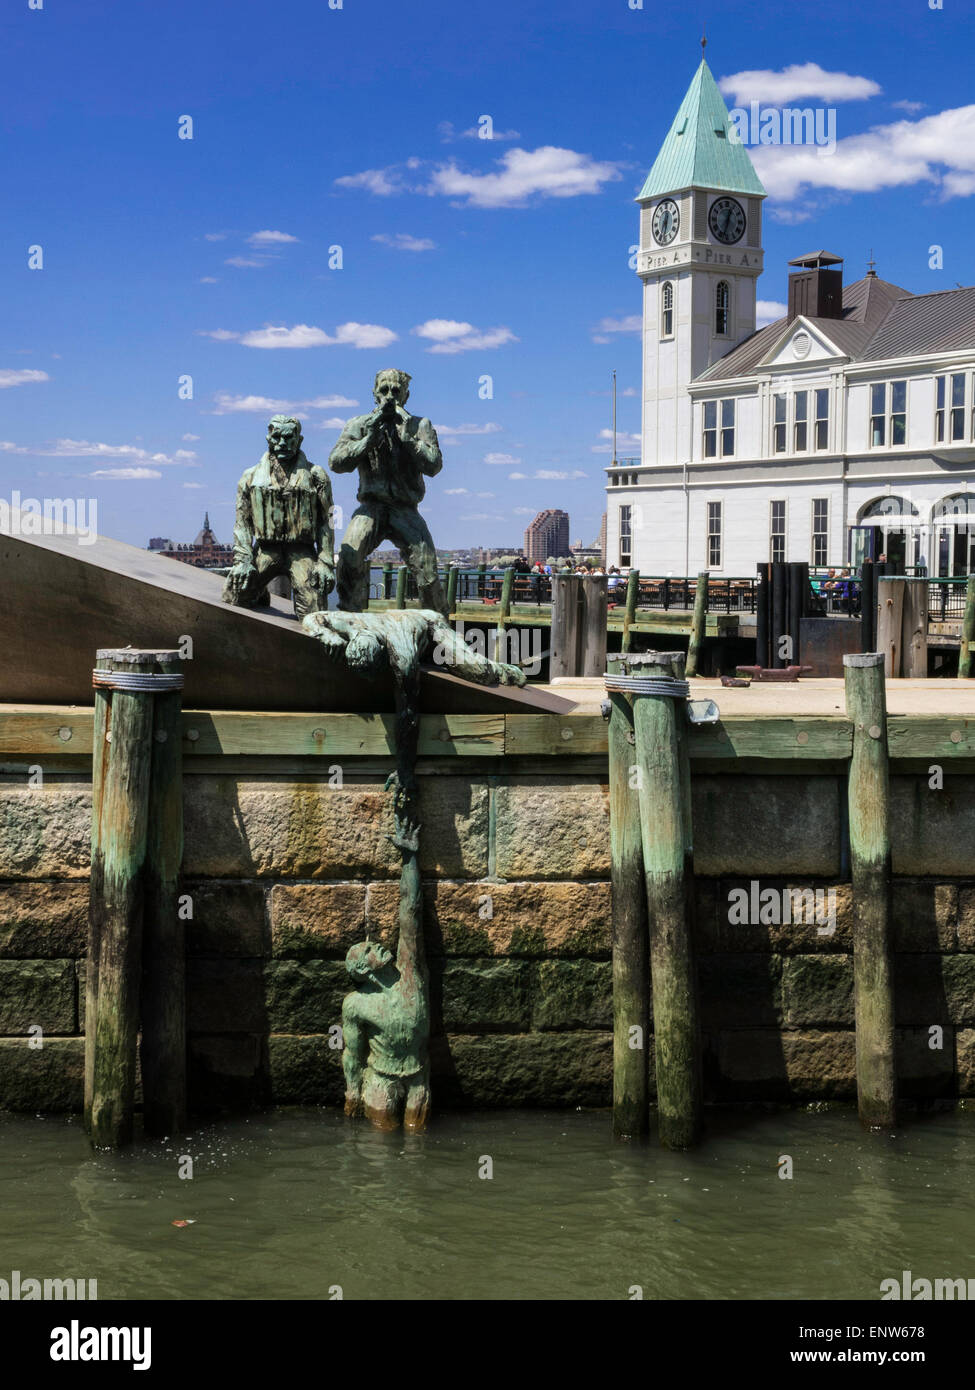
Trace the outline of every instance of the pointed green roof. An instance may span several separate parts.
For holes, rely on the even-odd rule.
[[[728,111],[707,62],[702,59],[638,198],[638,202],[692,187],[723,190],[762,197],[767,195],[753,167],[745,145],[730,137],[730,123]]]

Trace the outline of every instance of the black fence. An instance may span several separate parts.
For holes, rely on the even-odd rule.
[[[808,609],[810,615],[860,616],[862,587],[859,575],[838,568],[810,570]],[[647,576],[639,575],[637,609],[664,611],[693,609],[697,588],[697,577]],[[708,584],[708,611],[713,613],[756,614],[757,597],[756,576],[719,577],[711,574]],[[455,602],[493,605],[501,601],[505,570],[481,567],[457,569]],[[967,577],[928,578],[928,610],[931,621],[961,620],[964,615]],[[512,604],[538,606],[551,604],[551,576],[517,572],[512,576]],[[369,598],[392,600],[396,598],[399,566],[388,566],[373,570]],[[608,607],[622,607],[626,601],[627,576],[608,576]],[[918,566],[898,576],[883,573],[888,566],[877,566],[876,577],[927,578],[925,571]],[[413,574],[406,570],[406,600],[419,598]],[[450,570],[442,567],[438,573],[446,591]]]

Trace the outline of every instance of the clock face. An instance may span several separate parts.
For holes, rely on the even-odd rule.
[[[678,207],[673,200],[665,199],[658,205],[654,211],[652,222],[652,232],[657,243],[661,245],[668,245],[677,235],[680,220]]]
[[[714,202],[709,210],[708,223],[712,235],[720,242],[731,245],[737,243],[745,233],[746,217],[743,209],[736,199],[729,197],[721,197]]]

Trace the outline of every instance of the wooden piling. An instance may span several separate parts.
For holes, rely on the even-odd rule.
[[[632,650],[632,626],[635,621],[638,607],[640,574],[638,570],[631,569],[628,575],[626,588],[625,607],[621,651],[626,653]]]
[[[688,677],[698,676],[698,664],[706,630],[709,572],[705,570],[698,574],[696,588],[691,630],[688,647],[686,671]]]
[[[93,765],[102,769],[94,780],[94,792],[90,905],[89,963],[95,978],[94,1006],[86,1016],[86,1081],[91,1078],[90,1096],[86,1094],[85,1110],[93,1143],[99,1147],[115,1147],[130,1141],[133,1128],[136,1046],[139,1023],[143,913],[143,872],[147,843],[149,788],[152,753],[153,695],[114,689],[110,695],[105,717],[104,749],[94,748]],[[126,673],[152,672],[155,665],[153,652],[99,649],[98,670]]]
[[[648,1064],[650,1037],[650,982],[646,907],[639,797],[635,783],[636,752],[631,696],[618,692],[610,692],[609,766],[614,1056],[613,1073],[613,1127],[616,1137],[627,1138],[645,1135],[649,1129]],[[618,657],[609,659],[612,671],[622,674],[625,668]]]
[[[966,587],[966,599],[961,638],[958,672],[959,678],[969,678],[972,672],[973,655],[975,655],[975,575],[969,575]]]
[[[649,931],[659,1135],[661,1143],[670,1148],[686,1148],[697,1142],[701,1120],[701,1070],[696,980],[691,925],[691,847],[689,793],[689,771],[682,766],[688,749],[678,730],[686,717],[685,702],[668,694],[633,693],[633,709],[645,886]],[[657,670],[645,665],[640,674],[666,680],[659,668],[682,669],[683,654],[662,654]]]
[[[581,608],[580,578],[573,574],[552,575],[552,601],[550,679],[558,677],[574,677],[580,675],[580,642]]]
[[[407,579],[408,571],[406,565],[400,565],[397,572],[395,600],[395,609],[400,610],[405,609],[406,605]]]
[[[877,650],[884,656],[884,667],[887,678],[895,678],[901,676],[903,607],[904,599],[904,580],[880,576],[877,583],[878,616],[877,621]]]
[[[874,652],[877,648],[877,577],[875,564],[867,558],[862,565],[860,574],[861,582],[861,651],[867,653]]]
[[[580,581],[581,593],[580,674],[585,677],[601,677],[606,671],[607,647],[607,576],[583,576]]]
[[[857,1089],[859,1113],[864,1125],[891,1126],[895,1123],[896,1087],[890,897],[891,848],[890,843],[889,780],[885,688],[884,655],[879,653],[844,655],[847,716],[853,724],[853,745],[848,784],[848,806],[852,884]]]
[[[771,562],[758,563],[755,597],[756,613],[756,649],[755,662],[759,667],[767,668],[771,667],[771,637],[770,633],[771,617]]]
[[[158,1136],[178,1133],[186,1127],[185,927],[179,906],[183,835],[181,694],[179,690],[152,695],[154,711],[145,878],[141,1012],[142,1039],[140,1052],[145,1133]],[[161,672],[179,673],[182,663],[178,659],[158,662]]]
[[[900,581],[903,592],[901,647],[902,676],[914,678],[926,678],[928,673],[928,580],[923,578]]]

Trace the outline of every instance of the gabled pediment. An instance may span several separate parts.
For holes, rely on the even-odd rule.
[[[802,315],[787,325],[764,356],[756,365],[756,370],[781,368],[799,369],[815,362],[846,358],[848,354],[829,338],[819,325],[814,325]]]

